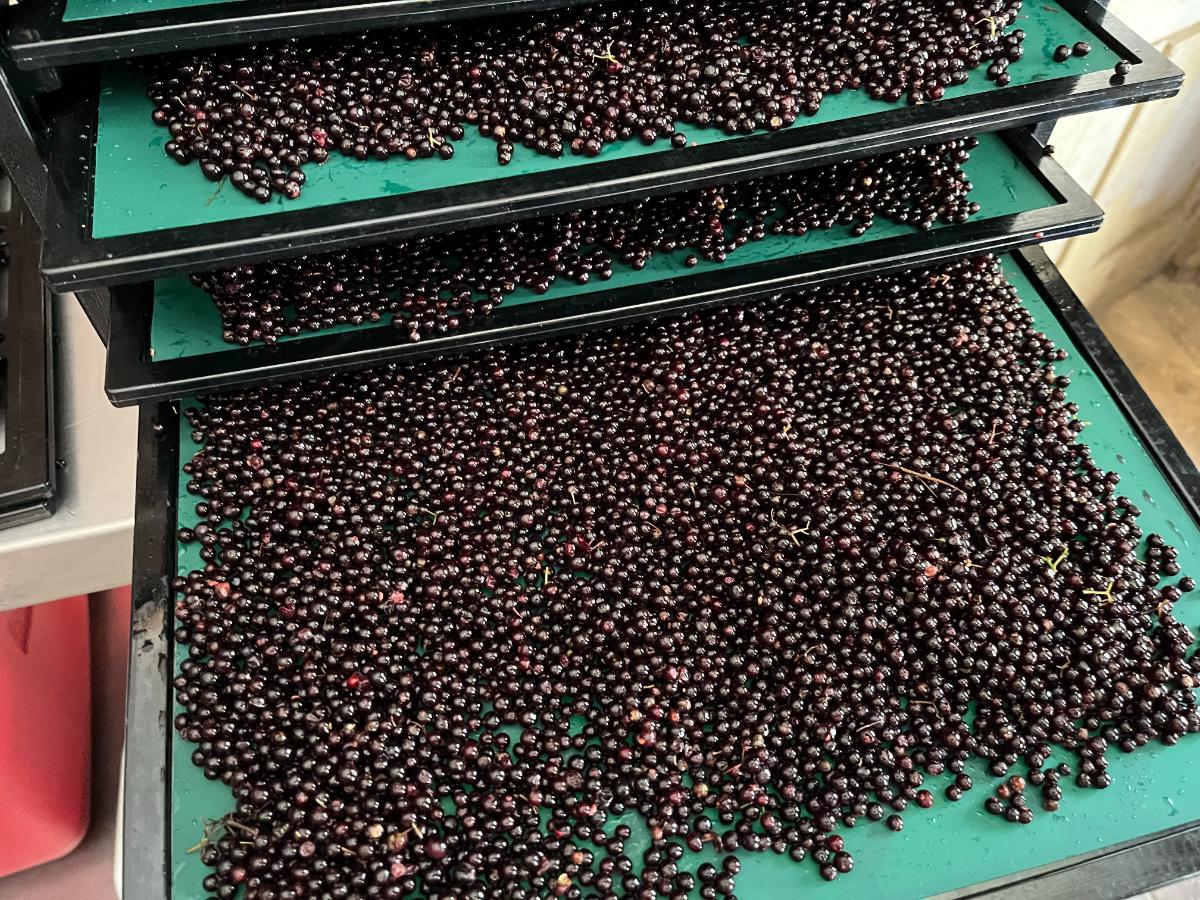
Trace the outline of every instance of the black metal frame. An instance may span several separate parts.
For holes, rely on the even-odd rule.
[[[9,243],[10,263],[0,269],[0,392],[4,406],[4,450],[0,454],[0,530],[48,517],[53,512],[56,493],[56,472],[54,443],[52,317],[50,298],[39,277],[40,234],[29,210],[14,189],[8,211],[0,210],[0,240]]]
[[[100,340],[107,347],[109,343],[110,327],[110,308],[111,296],[108,289],[99,288],[75,291],[76,298]]]
[[[241,0],[188,8],[67,22],[62,19],[67,0],[32,0],[13,9],[7,36],[7,50],[19,68],[30,69],[101,61],[214,46],[293,38],[309,34],[326,34],[537,11],[590,2],[594,0]]]
[[[171,900],[170,812],[172,701],[171,687],[174,668],[173,607],[170,584],[175,572],[175,543],[179,444],[177,410],[167,403],[144,405],[139,416],[135,511],[130,653],[126,708],[122,835],[122,899],[129,900]]]
[[[156,277],[386,240],[429,230],[446,231],[666,193],[696,186],[761,176],[971,134],[1021,126],[1041,120],[1175,95],[1183,82],[1181,71],[1092,0],[1067,3],[1103,43],[1137,64],[1125,80],[1100,72],[1001,89],[917,106],[881,106],[880,112],[841,122],[787,129],[694,147],[442,189],[141,234],[98,239],[89,238],[97,90],[95,81],[83,77],[74,95],[63,103],[54,125],[48,220],[56,225],[48,235],[43,272],[53,289],[67,290],[141,281]]]
[[[134,562],[134,604],[126,742],[124,828],[125,900],[166,900],[171,884],[160,881],[157,874],[171,872],[168,822],[171,755],[171,687],[174,653],[170,583],[175,571],[176,498],[179,456],[177,407],[172,403],[146,403],[141,406]],[[945,894],[946,898],[984,897],[1017,900],[1088,897],[1094,900],[1119,900],[1200,872],[1200,820],[1054,864]],[[1039,247],[1016,252],[1016,259],[1117,401],[1160,468],[1167,474],[1191,513],[1200,521],[1200,476],[1173,434],[1093,320]]]
[[[373,326],[339,334],[313,335],[267,347],[232,348],[196,356],[158,361],[152,359],[150,342],[154,283],[113,288],[105,389],[115,405],[122,406],[149,399],[175,398],[223,389],[293,380],[321,372],[361,368],[386,362],[439,356],[512,341],[540,339],[608,324],[621,323],[868,274],[917,267],[970,253],[997,251],[1098,230],[1104,213],[1027,132],[1017,131],[1002,135],[1009,147],[1060,203],[1053,207],[888,238],[756,264],[732,266],[694,275],[529,304],[501,306],[489,316],[448,335],[411,342],[400,328]]]
[[[2,52],[0,52],[0,165],[15,184],[37,222],[41,224],[47,196],[48,174],[44,159],[42,142],[33,132],[41,123],[33,122],[27,107],[31,101],[20,99],[28,92],[19,88],[10,78]]]

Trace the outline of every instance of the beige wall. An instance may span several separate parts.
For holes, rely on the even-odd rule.
[[[1052,139],[1058,159],[1107,212],[1103,231],[1048,248],[1069,281],[1090,306],[1110,304],[1161,271],[1174,266],[1193,268],[1200,264],[1200,0],[1113,0],[1111,10],[1190,75],[1181,94],[1175,99],[1062,120]]]

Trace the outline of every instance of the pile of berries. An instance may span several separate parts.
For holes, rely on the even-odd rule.
[[[206,891],[229,896],[507,897],[732,896],[742,854],[773,853],[813,862],[829,880],[853,868],[849,831],[865,818],[899,830],[907,806],[933,806],[930,780],[981,758],[999,778],[1021,760],[1038,769],[1050,750],[1077,758],[1092,790],[1107,785],[1103,751],[1173,741],[1200,729],[1191,634],[1171,610],[1192,580],[1181,579],[1173,550],[1138,527],[1139,510],[1077,440],[1080,425],[1052,364],[1065,355],[1039,332],[992,257],[745,305],[448,362],[341,375],[211,397],[188,415],[200,450],[183,466],[196,506],[182,510],[181,542],[199,545],[204,566],[175,581],[177,640],[188,649],[176,677],[177,729],[206,775],[230,785],[237,807],[205,836]],[[691,855],[708,850],[727,857],[719,868]],[[650,846],[633,854],[631,821]]]
[[[233,344],[274,343],[279,339],[341,325],[377,322],[388,314],[412,341],[446,334],[490,314],[511,292],[522,288],[545,294],[560,278],[579,285],[610,278],[615,266],[641,270],[656,254],[680,252],[689,267],[703,260],[722,261],[745,245],[778,234],[797,236],[841,226],[861,237],[879,218],[923,228],[967,221],[980,207],[967,198],[972,186],[963,169],[978,141],[964,139],[740,183],[727,184],[604,208],[577,211],[477,229],[425,236],[390,244],[249,265],[193,276],[191,281],[209,293],[221,314],[223,339]]]
[[[209,180],[228,179],[235,188],[260,201],[301,195],[307,164],[325,162],[333,153],[361,160],[449,158],[469,127],[495,142],[498,163],[509,163],[518,147],[555,158],[568,154],[596,157],[606,144],[634,140],[685,147],[687,130],[713,128],[734,136],[782,129],[818,112],[826,96],[857,89],[882,102],[934,102],[980,67],[1000,86],[1009,82],[1008,64],[1023,58],[1024,31],[1007,31],[1019,16],[1022,0],[722,0],[650,0],[595,5],[523,17],[434,25],[314,43],[296,41],[164,58],[154,66],[148,90],[156,123],[170,130],[164,151],[182,164],[195,163]]]

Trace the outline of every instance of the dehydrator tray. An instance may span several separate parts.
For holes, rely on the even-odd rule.
[[[309,374],[458,352],[507,341],[537,339],[609,323],[624,322],[851,276],[907,268],[976,252],[998,250],[1097,230],[1103,217],[1099,207],[1026,132],[983,135],[964,168],[975,187],[969,197],[983,207],[970,223],[940,226],[928,232],[880,218],[862,237],[854,237],[846,225],[797,237],[773,235],[742,247],[723,263],[703,262],[691,269],[683,263],[690,250],[658,255],[640,272],[617,264],[612,279],[580,285],[561,280],[542,296],[525,288],[514,293],[490,315],[444,336],[428,336],[415,344],[385,316],[381,323],[333,328],[282,339],[276,346],[241,347],[223,342],[220,316],[208,295],[182,277],[113,289],[105,390],[116,405],[298,378]]]
[[[9,179],[14,182],[36,220],[44,209],[48,183],[48,176],[44,161],[45,149],[42,144],[43,131],[33,102],[26,102],[26,86],[20,83],[21,79],[10,77],[11,72],[3,57],[3,49],[0,45],[0,163]]]
[[[52,322],[50,298],[37,273],[41,237],[32,216],[4,173],[0,172],[0,530],[49,517],[54,509],[56,481],[54,439],[52,345]]]
[[[120,62],[76,79],[80,87],[61,97],[52,135],[50,221],[43,271],[52,288],[64,290],[132,282],[268,258],[315,252],[434,230],[447,231],[758,176],[1171,95],[1178,91],[1183,76],[1172,64],[1093,2],[1034,0],[1019,23],[1027,33],[1025,58],[1011,66],[1012,85],[999,89],[978,69],[964,86],[950,89],[945,99],[917,106],[889,105],[852,90],[827,98],[817,116],[775,133],[730,138],[710,129],[691,129],[687,137],[697,145],[678,150],[633,141],[609,145],[594,159],[575,156],[556,160],[519,148],[508,167],[495,164],[495,143],[470,129],[451,160],[358,161],[339,156],[306,169],[308,180],[299,199],[259,203],[230,187],[206,182],[195,166],[181,166],[162,151],[167,131],[153,124],[142,72]],[[1053,48],[1083,40],[1094,46],[1089,55],[1055,63]],[[1127,78],[1114,78],[1114,64],[1123,58],[1136,62]]]
[[[20,5],[13,11],[7,35],[8,53],[23,70],[170,52],[187,49],[417,23],[530,12],[586,2],[582,0],[44,0]]]
[[[1200,867],[1200,737],[1191,736],[1176,747],[1146,746],[1135,755],[1114,754],[1115,785],[1102,792],[1069,786],[1062,813],[1038,816],[1032,825],[1018,829],[984,813],[981,794],[906,816],[906,829],[898,835],[877,824],[851,831],[858,864],[852,874],[829,884],[820,881],[816,868],[769,854],[746,854],[738,881],[738,896],[753,898],[807,895],[829,899],[875,895],[891,897],[941,896],[1066,897],[1122,898],[1185,876]],[[175,644],[169,578],[199,566],[195,545],[182,552],[175,543],[175,528],[194,519],[180,466],[196,448],[176,403],[144,404],[140,428],[132,648],[125,785],[124,846],[126,900],[201,898],[206,869],[189,849],[199,841],[206,820],[222,817],[232,805],[227,787],[206,780],[190,761],[191,747],[173,732],[172,670],[181,657]],[[1056,369],[1071,376],[1068,397],[1080,406],[1079,419],[1089,423],[1081,435],[1101,466],[1122,473],[1125,489],[1144,509],[1140,523],[1147,532],[1159,532],[1177,547],[1184,571],[1200,568],[1200,477],[1169,430],[1072,292],[1041,251],[1033,248],[1005,258],[1005,269],[1039,327],[1070,354]],[[1200,626],[1200,606],[1184,599],[1175,612],[1190,628]],[[968,769],[980,785],[995,781],[978,765]],[[626,845],[633,854],[642,848],[633,838]]]

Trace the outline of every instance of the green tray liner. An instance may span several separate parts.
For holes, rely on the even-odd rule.
[[[664,141],[648,147],[635,140],[606,145],[597,158],[568,155],[558,161],[518,146],[510,165],[497,165],[495,142],[469,127],[452,160],[353,160],[334,153],[326,164],[305,166],[307,181],[300,198],[291,201],[279,195],[263,205],[227,184],[205,181],[195,164],[180,165],[162,152],[169,133],[152,122],[144,72],[127,62],[108,65],[103,72],[97,127],[91,235],[96,239],[194,226],[407,194],[656,153],[674,153]],[[1119,58],[1070,13],[1051,0],[1026,0],[1018,25],[1027,32],[1024,58],[1010,67],[1013,86],[1112,69]],[[872,100],[861,89],[826,98],[818,114],[792,126],[803,128],[897,109],[901,106]],[[946,91],[948,98],[1000,90],[978,68],[966,84]],[[1051,58],[1056,46],[1088,40],[1094,48],[1090,55],[1058,63]],[[686,128],[687,138],[699,144],[741,139],[714,129]]]
[[[1115,750],[1109,756],[1114,785],[1104,791],[1079,789],[1068,779],[1061,811],[1051,814],[1038,810],[1031,826],[1014,826],[986,813],[981,807],[991,785],[999,783],[977,759],[967,766],[977,786],[958,804],[945,801],[941,792],[950,779],[946,776],[926,780],[938,801],[930,811],[909,807],[901,834],[869,821],[842,832],[856,861],[855,870],[831,883],[822,882],[812,862],[795,863],[775,854],[742,854],[743,868],[737,880],[738,895],[749,900],[773,900],[807,895],[825,900],[849,900],[874,896],[895,899],[928,896],[1043,866],[1200,819],[1200,736],[1189,736],[1173,749],[1155,743],[1128,755]],[[1079,350],[1014,259],[1004,257],[1005,270],[1040,329],[1071,355],[1055,369],[1071,378],[1067,396],[1080,407],[1079,418],[1087,423],[1081,439],[1090,446],[1098,465],[1123,475],[1121,491],[1139,502],[1143,511],[1139,521],[1142,531],[1160,533],[1180,551],[1178,561],[1184,572],[1200,573],[1200,526],[1191,518],[1100,378],[1083,362]],[[177,900],[202,898],[201,880],[209,871],[188,848],[199,840],[205,819],[217,819],[234,808],[228,787],[208,780],[190,761],[192,747],[172,730],[171,788],[172,896]],[[184,489],[187,478],[181,471],[178,486],[179,521],[182,526],[196,525],[195,498]],[[197,546],[177,546],[178,573],[183,576],[202,566]],[[1194,630],[1200,626],[1200,602],[1186,596],[1176,607],[1176,616]],[[198,449],[185,418],[180,419],[180,459],[185,463]],[[647,843],[645,829],[638,827],[625,852],[636,860]],[[684,857],[691,870],[715,853]],[[186,657],[186,648],[176,646],[176,665]],[[625,818],[636,827],[636,814]],[[1052,762],[1070,758],[1060,753]]]
[[[689,269],[684,262],[691,250],[656,254],[641,272],[616,262],[612,278],[604,282],[596,278],[583,286],[562,278],[544,295],[522,287],[504,300],[506,306],[559,300],[563,298],[677,278],[682,280],[723,267],[736,267],[915,233],[917,227],[884,220],[881,216],[864,236],[854,237],[846,225],[801,236],[770,235],[761,241],[746,243],[723,263],[704,261]],[[159,280],[155,284],[150,338],[155,362],[235,349],[239,346],[223,341],[220,314],[208,294],[182,277]],[[982,205],[976,221],[1055,206],[1058,199],[997,134],[984,134],[965,169],[974,187],[970,196]],[[386,314],[380,323],[346,325],[285,337],[281,340],[299,340],[363,328],[390,327],[392,317]]]
[[[63,15],[63,22],[85,21],[131,14],[141,14],[237,2],[242,0],[67,0]]]

